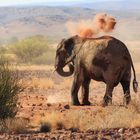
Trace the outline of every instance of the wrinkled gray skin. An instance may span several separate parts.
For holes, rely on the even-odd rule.
[[[121,83],[124,93],[124,103],[127,104],[131,101],[130,90],[131,71],[131,67],[132,67],[134,75],[133,86],[134,91],[137,92],[138,83],[136,81],[135,71],[130,54],[127,48],[121,41],[110,36],[105,36],[98,38],[82,38],[77,35],[67,39],[63,39],[60,43],[57,48],[55,62],[55,66],[57,73],[61,75],[62,76],[70,76],[74,73],[74,78],[71,93],[72,104],[75,105],[80,105],[80,103],[78,97],[78,92],[81,85],[82,87],[82,105],[90,105],[89,99],[89,86],[91,79],[93,79],[97,81],[103,81],[106,85],[106,89],[105,94],[103,100],[103,106],[105,106],[112,102],[112,92],[115,86],[116,86],[120,83]],[[69,67],[69,71],[65,72],[63,69],[67,64]]]

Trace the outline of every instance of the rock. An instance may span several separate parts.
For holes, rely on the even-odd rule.
[[[38,105],[38,106],[42,106],[42,103],[41,103],[39,104]]]
[[[20,104],[20,108],[23,108],[22,104],[21,106]]]
[[[51,105],[51,103],[47,103],[47,106],[50,107]]]
[[[70,109],[70,106],[68,105],[64,105],[64,109]]]
[[[121,128],[117,131],[120,133],[124,133],[124,128]]]
[[[103,138],[100,139],[102,140],[108,140],[108,139],[103,137]]]
[[[68,129],[72,132],[78,132],[79,130],[79,128],[73,128],[75,127]]]
[[[61,113],[65,111],[65,109],[60,109],[60,111]]]
[[[135,128],[132,128],[131,130],[133,134],[137,134],[137,132]]]
[[[116,134],[112,136],[114,139],[119,139],[121,137],[120,134]]]

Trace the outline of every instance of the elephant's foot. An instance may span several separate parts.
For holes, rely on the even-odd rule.
[[[103,107],[109,106],[108,105],[108,103],[104,100],[103,99],[102,106]]]
[[[112,105],[112,97],[108,96],[105,95],[102,103],[102,106],[105,107],[109,105]]]
[[[71,104],[76,106],[80,106],[80,102],[78,101],[72,101],[72,103]]]
[[[83,101],[82,104],[83,105],[91,105],[91,102],[87,101]]]
[[[123,102],[124,106],[127,106],[131,101],[131,96],[128,94],[127,93],[124,97]]]

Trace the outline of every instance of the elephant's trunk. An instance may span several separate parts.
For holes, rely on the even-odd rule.
[[[61,75],[62,76],[67,77],[72,75],[74,71],[74,66],[71,64],[69,64],[68,67],[69,67],[69,71],[67,72],[66,73],[63,69],[63,67],[57,66],[56,69],[57,73]]]

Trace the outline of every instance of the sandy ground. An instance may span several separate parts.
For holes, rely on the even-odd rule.
[[[59,139],[64,140],[71,139],[80,140],[96,140],[100,139],[104,140],[108,139],[140,139],[140,130],[139,126],[130,126],[130,128],[121,126],[116,128],[109,128],[110,126],[108,124],[108,128],[102,126],[101,128],[97,129],[103,123],[96,124],[95,127],[92,126],[93,129],[87,128],[84,124],[80,124],[80,128],[75,125],[71,126],[67,126],[73,117],[74,123],[77,123],[76,117],[82,117],[75,113],[80,112],[83,117],[87,118],[83,119],[85,124],[90,123],[92,123],[92,118],[94,122],[94,117],[97,121],[98,114],[103,114],[103,112],[110,112],[116,110],[113,108],[119,108],[126,109],[123,105],[123,95],[122,88],[119,84],[114,90],[113,95],[113,104],[110,106],[105,108],[101,107],[102,98],[103,98],[105,90],[105,84],[101,82],[92,81],[90,85],[90,100],[92,104],[91,106],[71,106],[70,101],[70,90],[73,77],[65,78],[62,77],[53,72],[53,66],[45,67],[35,67],[37,66],[32,67],[28,66],[29,67],[19,67],[20,75],[21,79],[22,78],[26,88],[23,92],[19,94],[18,107],[19,109],[16,118],[21,118],[27,121],[27,132],[21,132],[17,134],[13,133],[4,133],[0,135],[0,140],[13,139],[17,140],[20,139],[32,140],[39,139],[39,140],[44,139],[44,140],[51,139],[55,140]],[[51,120],[52,124],[59,120],[59,116],[63,118],[66,127],[63,127],[59,129],[55,129],[50,132],[44,133],[40,133],[41,122]],[[140,81],[140,64],[136,62],[135,66],[138,82]],[[131,88],[132,100],[136,95]],[[104,122],[104,118],[102,119],[106,115],[102,116],[100,115],[101,118]],[[79,99],[80,97],[80,90],[79,92]]]

